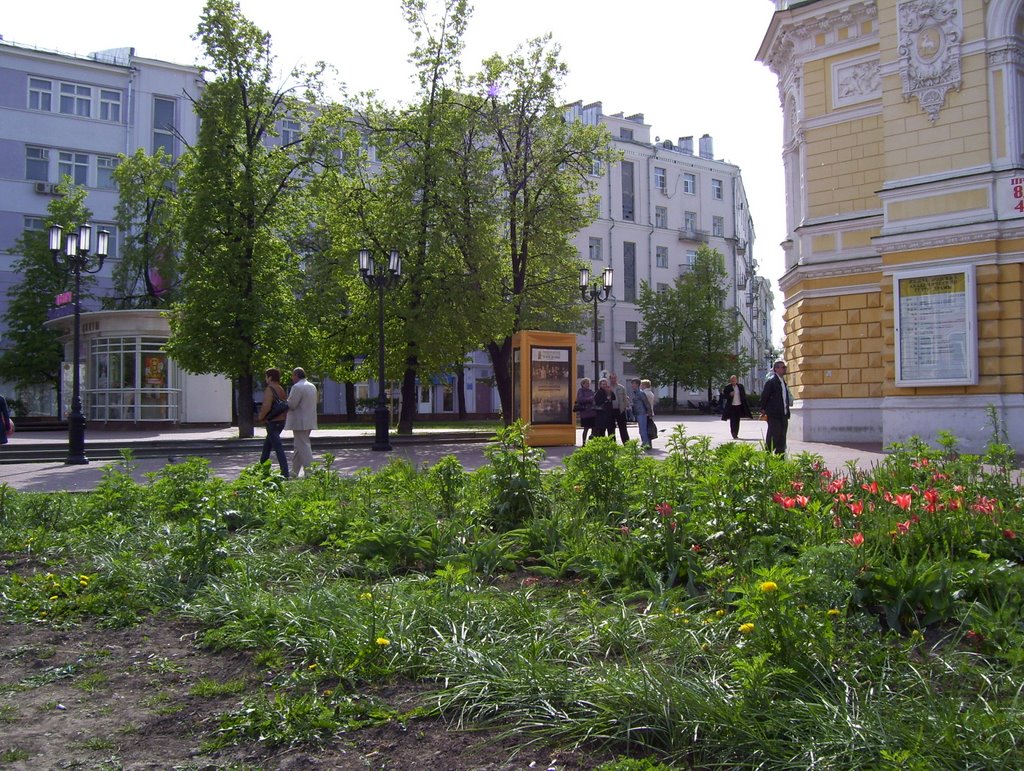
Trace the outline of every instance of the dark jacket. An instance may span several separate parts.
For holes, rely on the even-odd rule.
[[[615,408],[616,395],[614,390],[606,391],[599,387],[596,391],[594,401],[594,406],[599,413],[611,413]]]
[[[767,380],[761,395],[761,410],[769,416],[788,419],[790,415],[790,409],[786,399],[786,390],[777,374]]]
[[[8,443],[7,426],[10,419],[9,409],[6,401],[4,397],[0,395],[0,444]]]
[[[736,386],[740,394],[740,403],[734,414],[734,407],[732,403],[734,387],[731,383],[725,386],[722,391],[722,420],[727,420],[737,416],[751,419],[752,415],[750,411],[744,386],[738,382]]]

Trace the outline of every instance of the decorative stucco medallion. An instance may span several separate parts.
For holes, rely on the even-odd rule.
[[[962,80],[960,61],[960,43],[962,36],[962,17],[959,0],[902,0],[898,5],[900,72],[905,100],[915,96],[932,121],[936,120],[950,89],[959,90]]]

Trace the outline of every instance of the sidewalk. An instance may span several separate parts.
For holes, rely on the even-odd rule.
[[[91,448],[151,448],[160,441],[188,442],[189,449],[168,456],[136,457],[134,477],[143,482],[147,473],[158,471],[170,462],[178,462],[191,455],[207,458],[215,475],[227,479],[236,478],[242,469],[258,461],[264,433],[259,427],[254,440],[237,440],[237,427],[221,429],[179,429],[164,431],[86,431],[86,456]],[[395,443],[392,452],[373,451],[365,444],[353,447],[346,437],[362,441],[373,436],[373,426],[351,429],[316,430],[312,435],[313,450],[318,463],[327,452],[334,456],[333,469],[344,474],[351,474],[362,469],[378,469],[393,459],[404,459],[415,465],[432,465],[446,455],[454,455],[467,470],[476,469],[485,463],[484,443],[459,441],[459,432],[415,426],[414,435],[427,440],[411,444]],[[0,482],[22,491],[82,491],[92,489],[101,481],[105,467],[120,461],[95,460],[87,465],[67,466],[61,462],[0,464]],[[807,451],[822,456],[827,467],[838,470],[852,460],[867,470],[885,457],[879,444],[829,444],[794,441],[790,439],[788,450],[790,456]],[[708,435],[714,446],[730,441],[729,424],[713,415],[657,417],[659,436],[654,442],[653,457],[666,457],[667,441],[676,424],[683,424],[690,436]],[[62,432],[25,432],[14,436],[0,451],[45,443],[57,448],[67,444],[67,434]],[[739,441],[763,444],[766,424],[758,421],[742,421]],[[577,447],[545,447],[544,468],[557,468]],[[223,444],[232,440],[238,441],[238,449],[224,449]],[[631,438],[636,436],[636,424],[629,424]]]

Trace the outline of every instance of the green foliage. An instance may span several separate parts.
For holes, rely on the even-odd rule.
[[[427,469],[397,459],[379,471],[341,478],[327,463],[302,484],[283,484],[266,465],[250,467],[234,483],[213,478],[202,461],[190,460],[134,483],[129,456],[91,493],[40,495],[0,488],[0,539],[10,564],[0,579],[0,613],[15,621],[65,626],[88,618],[103,624],[127,624],[149,613],[184,617],[201,628],[200,640],[212,648],[249,650],[266,673],[266,692],[245,691],[243,706],[224,715],[208,746],[255,740],[284,745],[335,741],[342,731],[414,717],[361,697],[366,685],[397,679],[431,685],[431,710],[462,727],[494,724],[561,747],[592,742],[655,766],[886,768],[913,760],[925,767],[1020,767],[1024,760],[1015,729],[1024,718],[1019,696],[1024,670],[1022,499],[1019,484],[979,458],[910,440],[874,469],[826,469],[816,456],[779,457],[742,444],[711,448],[705,438],[675,433],[663,461],[602,439],[580,448],[556,471],[543,471],[519,424],[502,431],[485,467],[467,474],[453,456]],[[197,695],[236,692],[244,683],[197,686]],[[40,678],[72,677],[78,671],[53,669]]]

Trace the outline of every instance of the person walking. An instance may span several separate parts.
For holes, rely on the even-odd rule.
[[[731,436],[735,440],[739,439],[738,434],[741,418],[745,417],[751,420],[752,416],[750,411],[744,386],[738,380],[737,375],[731,375],[729,384],[724,387],[722,392],[723,398],[722,420],[729,420]]]
[[[652,446],[649,434],[648,423],[648,417],[651,413],[651,411],[648,399],[641,386],[641,381],[638,377],[631,381],[633,389],[631,395],[631,401],[633,412],[637,422],[641,445],[645,449],[651,449]]]
[[[616,394],[607,378],[600,378],[599,386],[594,399],[596,414],[594,436],[600,437],[605,436],[610,436],[614,438],[615,424],[614,410],[616,398]]]
[[[289,408],[286,421],[285,428],[292,431],[294,448],[292,459],[292,473],[296,478],[304,468],[307,472],[313,461],[310,437],[311,431],[317,428],[317,406],[318,396],[316,386],[307,380],[303,367],[296,367],[293,371],[293,384],[288,397]]]
[[[779,360],[773,366],[773,377],[769,378],[766,382],[761,395],[761,409],[765,413],[768,425],[766,434],[765,445],[766,449],[777,454],[784,454],[786,449],[788,426],[792,398],[784,379],[787,367],[783,361]]]
[[[280,382],[281,372],[278,368],[270,368],[265,371],[265,381],[266,385],[257,422],[266,422],[266,435],[261,454],[260,463],[269,460],[271,449],[276,455],[283,478],[289,478],[289,468],[286,453],[281,438],[281,434],[284,428],[288,410],[287,394]]]
[[[595,436],[597,412],[594,405],[595,393],[591,387],[591,382],[589,378],[583,378],[576,395],[576,404],[578,408],[582,430],[582,444],[585,445],[588,438],[588,432]]]
[[[620,438],[623,445],[630,440],[627,428],[627,415],[631,407],[631,401],[630,396],[625,386],[618,382],[617,373],[610,373],[608,377],[610,385],[615,394],[615,403],[613,412],[614,424],[609,434],[614,437],[614,430],[617,425]]]
[[[14,433],[14,425],[10,415],[9,407],[6,400],[3,395],[0,395],[0,444],[5,444],[9,442],[10,435]]]

